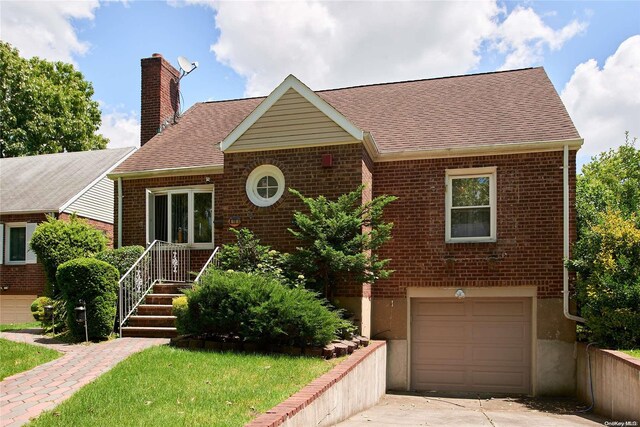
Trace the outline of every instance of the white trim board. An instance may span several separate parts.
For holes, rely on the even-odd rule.
[[[353,124],[343,115],[294,76],[290,74],[281,84],[277,87],[220,143],[220,147],[221,151],[225,152],[261,117],[290,89],[294,90],[358,141],[362,141],[364,137],[364,132]]]

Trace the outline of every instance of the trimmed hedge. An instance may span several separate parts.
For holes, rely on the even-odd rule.
[[[201,280],[200,284],[185,292],[187,297],[187,307],[182,300],[174,302],[174,312],[178,319],[177,324],[179,333],[209,334],[237,336],[245,341],[265,344],[302,346],[315,345],[324,345],[336,338],[339,331],[349,327],[350,323],[340,318],[340,313],[331,309],[326,301],[318,298],[317,294],[302,288],[290,288],[271,278],[263,276],[237,272],[223,272],[211,269]]]
[[[58,266],[67,261],[81,257],[89,257],[106,249],[107,238],[103,232],[90,226],[88,222],[73,214],[69,221],[59,220],[49,216],[46,221],[38,225],[33,234],[30,244],[38,259],[43,264],[47,280],[47,288],[44,293],[55,298],[60,291],[59,287],[52,286],[57,285],[56,278]]]
[[[121,276],[125,274],[140,257],[144,253],[145,248],[141,246],[136,245],[132,246],[126,246],[116,249],[108,249],[95,255],[96,259],[106,262],[117,268]]]
[[[58,267],[57,282],[61,288],[62,295],[66,302],[67,314],[67,325],[73,336],[80,341],[84,339],[84,326],[75,322],[75,308],[80,300],[84,300],[86,304],[89,339],[107,339],[112,332],[116,314],[116,308],[119,274],[117,269],[108,263],[92,258],[79,258],[66,262]]]

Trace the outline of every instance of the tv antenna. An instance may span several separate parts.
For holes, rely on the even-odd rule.
[[[179,81],[185,76],[189,74],[199,66],[198,61],[192,62],[185,57],[183,56],[179,56],[177,60],[180,67],[182,71],[182,73],[178,80]]]

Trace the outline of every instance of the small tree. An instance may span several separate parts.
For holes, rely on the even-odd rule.
[[[577,273],[576,291],[582,315],[586,321],[586,331],[590,339],[615,348],[640,347],[640,254],[640,164],[640,150],[635,148],[636,138],[630,140],[627,132],[625,144],[615,150],[610,150],[593,158],[591,162],[583,167],[583,174],[577,179],[577,213],[579,238],[573,249],[573,258],[567,261],[567,266]]]
[[[33,234],[30,244],[32,249],[43,264],[48,284],[48,288],[45,293],[55,297],[60,290],[55,286],[57,269],[60,264],[79,257],[89,257],[104,250],[108,241],[103,232],[90,226],[87,221],[79,218],[75,214],[70,217],[69,221],[55,219],[54,217],[48,217],[46,221],[38,225]]]
[[[362,204],[362,192],[365,186],[359,186],[355,191],[341,196],[334,202],[321,195],[316,198],[306,197],[296,190],[290,189],[291,193],[299,197],[307,208],[309,213],[294,212],[294,228],[288,229],[301,245],[290,255],[288,261],[292,268],[303,274],[308,282],[315,284],[316,289],[324,292],[325,297],[331,299],[340,284],[350,282],[374,284],[378,279],[389,277],[393,270],[385,268],[390,260],[379,258],[375,251],[391,238],[392,223],[384,222],[382,218],[384,207],[398,198],[385,195],[377,197],[366,203]]]

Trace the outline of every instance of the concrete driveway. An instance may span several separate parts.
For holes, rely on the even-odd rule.
[[[575,412],[580,406],[575,400],[555,399],[508,398],[489,398],[455,395],[449,397],[411,394],[386,394],[376,406],[357,414],[338,425],[342,427],[366,426],[370,427],[391,426],[476,426],[499,427],[537,426],[562,427],[587,426],[602,426],[605,420],[589,414],[582,414]]]

